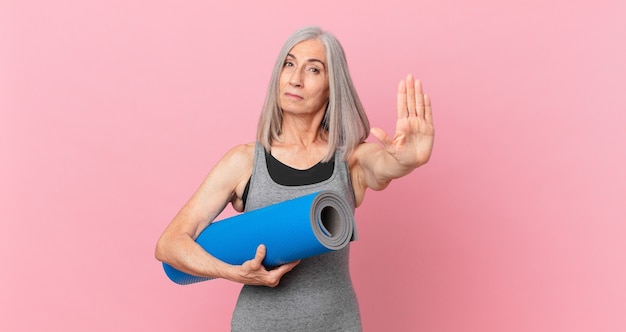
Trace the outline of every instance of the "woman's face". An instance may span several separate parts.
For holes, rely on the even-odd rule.
[[[324,45],[316,39],[304,41],[299,43],[291,49],[284,62],[279,81],[279,105],[284,112],[291,112],[299,114],[311,114],[325,111],[326,106],[329,96],[329,89],[326,54]]]

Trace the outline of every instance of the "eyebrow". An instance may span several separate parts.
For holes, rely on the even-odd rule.
[[[308,58],[306,62],[317,62],[321,64],[324,68],[325,69],[326,69],[325,64],[323,61],[315,58],[310,58],[309,60]],[[293,54],[289,53],[288,55],[287,53],[287,57],[296,58]]]

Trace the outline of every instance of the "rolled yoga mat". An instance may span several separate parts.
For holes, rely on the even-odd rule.
[[[268,268],[344,248],[352,240],[356,239],[355,225],[353,210],[343,197],[331,191],[321,191],[244,213],[212,223],[199,234],[196,241],[202,248],[215,257],[229,264],[240,265],[254,257],[258,245],[264,244],[267,249],[263,265]],[[163,262],[163,267],[168,277],[174,282],[181,285],[195,283],[211,279],[211,278],[193,276],[178,270]]]

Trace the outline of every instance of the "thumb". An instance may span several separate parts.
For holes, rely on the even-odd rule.
[[[370,131],[371,135],[375,137],[378,141],[386,147],[391,143],[391,139],[389,137],[382,129],[378,128],[371,128]]]
[[[253,258],[252,262],[255,268],[260,268],[262,264],[262,262],[266,255],[266,249],[265,245],[261,244],[257,247],[257,248],[254,259]]]

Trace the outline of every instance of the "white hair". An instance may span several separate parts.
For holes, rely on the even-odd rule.
[[[320,134],[327,139],[329,148],[327,153],[322,161],[331,160],[336,150],[341,150],[341,158],[345,160],[357,145],[363,142],[369,134],[370,125],[350,76],[344,50],[338,40],[331,34],[315,26],[308,26],[298,30],[287,39],[280,51],[273,70],[264,104],[259,121],[257,131],[257,139],[269,152],[272,140],[279,140],[279,136],[282,130],[282,111],[278,102],[279,80],[285,59],[293,47],[301,42],[314,39],[318,40],[324,45],[326,52],[329,83],[329,98],[326,111],[320,127]]]

